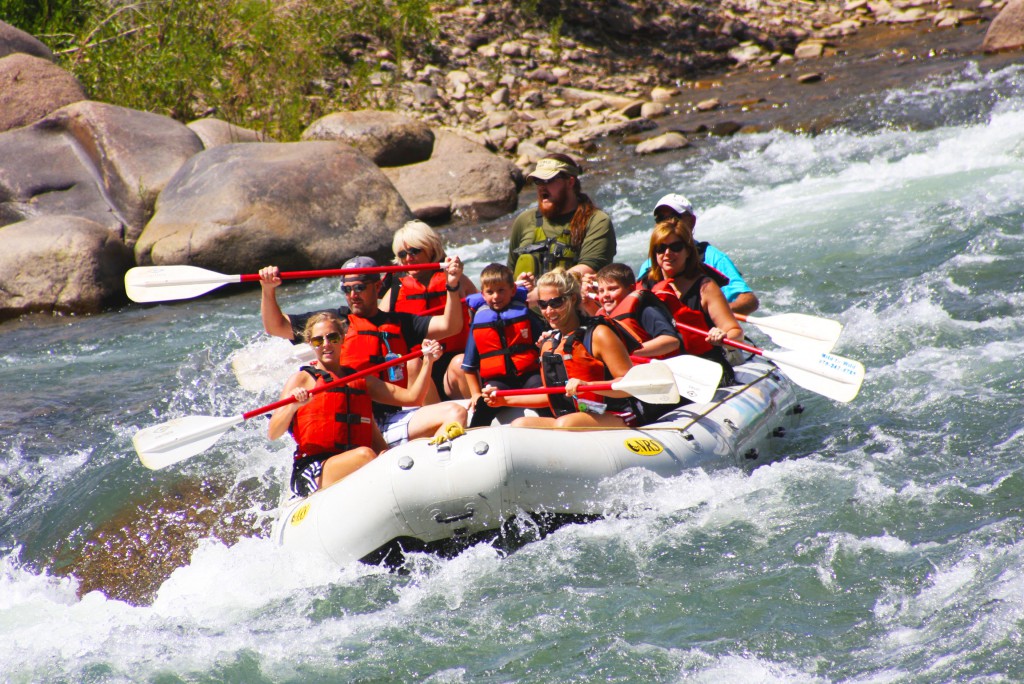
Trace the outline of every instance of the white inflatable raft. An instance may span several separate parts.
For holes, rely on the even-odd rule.
[[[356,561],[401,563],[401,551],[456,549],[497,534],[509,521],[526,513],[549,522],[593,518],[606,511],[594,497],[599,481],[629,468],[643,468],[664,476],[674,476],[689,469],[752,468],[786,457],[785,435],[802,413],[792,383],[773,364],[752,360],[735,368],[737,385],[719,389],[712,403],[685,405],[666,415],[660,422],[638,429],[575,431],[515,428],[503,425],[470,429],[452,441],[434,445],[420,439],[393,449],[334,486],[285,505],[273,533],[279,544],[325,554],[340,565]]]

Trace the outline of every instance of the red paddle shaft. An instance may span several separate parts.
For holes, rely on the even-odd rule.
[[[335,380],[310,390],[310,394],[316,394],[345,384],[388,368],[422,356],[422,352],[418,350],[383,363],[373,366]],[[251,418],[271,411],[296,401],[295,397],[288,397],[268,405],[246,412],[242,414],[243,419],[247,420]]]

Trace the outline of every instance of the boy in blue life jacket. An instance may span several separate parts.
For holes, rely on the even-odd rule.
[[[492,263],[481,272],[480,292],[467,296],[466,303],[472,314],[472,322],[461,367],[464,371],[472,399],[470,406],[480,406],[481,388],[486,384],[500,389],[535,388],[541,386],[537,340],[546,328],[544,321],[526,305],[528,287],[517,286],[511,269],[502,264]]]

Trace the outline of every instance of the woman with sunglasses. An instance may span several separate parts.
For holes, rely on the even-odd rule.
[[[616,381],[626,374],[632,366],[628,351],[619,337],[602,319],[589,317],[582,311],[580,280],[576,274],[558,268],[544,275],[537,281],[538,307],[552,330],[544,335],[541,350],[541,375],[545,386],[565,385],[566,394],[494,397],[495,388],[490,386],[483,388],[484,400],[491,406],[550,407],[553,417],[540,416],[519,418],[513,422],[513,426],[532,427],[632,427],[636,425],[637,407],[629,393],[611,390],[599,393],[581,393],[576,390],[582,383]]]
[[[436,313],[444,307],[447,294],[447,279],[444,271],[417,270],[399,278],[388,277],[382,287],[380,309],[386,311],[392,311],[423,315],[427,312]],[[446,255],[440,235],[424,221],[415,220],[406,223],[394,234],[392,247],[395,255],[394,263],[401,265],[414,265],[443,262]],[[463,329],[454,336],[441,340],[446,352],[435,366],[433,373],[435,385],[444,398],[468,398],[468,387],[458,363],[449,368],[453,359],[464,351],[467,342],[470,318],[463,303]],[[465,300],[466,296],[477,292],[477,288],[467,276],[462,275],[457,292],[460,299]]]
[[[303,337],[314,349],[317,359],[314,365],[304,366],[287,381],[280,395],[281,399],[294,397],[297,401],[273,411],[268,429],[269,439],[276,440],[288,430],[297,443],[291,478],[291,489],[298,496],[307,496],[342,479],[375,458],[386,444],[373,418],[372,402],[404,406],[421,404],[428,390],[432,364],[440,356],[441,345],[431,339],[422,342],[423,358],[418,374],[404,388],[370,375],[340,387],[310,395],[312,389],[354,372],[342,365],[341,350],[347,324],[333,312],[321,312],[312,316],[306,324]]]
[[[675,321],[708,331],[706,336],[680,330],[686,352],[716,361],[723,366],[722,385],[732,384],[734,376],[721,346],[722,340],[743,341],[743,331],[715,279],[722,276],[702,262],[688,226],[679,217],[671,217],[657,223],[649,242],[649,256],[652,265],[645,283],[668,307]]]

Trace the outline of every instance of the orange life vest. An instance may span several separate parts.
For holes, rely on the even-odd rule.
[[[539,370],[539,352],[532,334],[529,309],[522,302],[514,301],[502,311],[496,312],[484,303],[474,310],[471,331],[479,356],[479,373],[481,380],[501,377],[529,375]]]
[[[386,355],[390,353],[400,356],[407,354],[409,350],[402,333],[399,321],[387,316],[388,312],[381,312],[385,320],[378,328],[370,319],[350,314],[348,318],[349,327],[343,342],[342,351],[342,358],[345,364],[357,370],[384,363]],[[389,374],[389,368],[381,372],[381,379],[403,387],[407,386],[408,375],[404,364],[398,367],[401,371],[400,378],[394,373]]]
[[[642,311],[648,306],[662,306],[661,300],[651,292],[643,289],[637,289],[630,293],[608,314],[602,314],[619,325],[613,327],[618,333],[626,332],[632,340],[624,340],[628,350],[633,352],[644,343],[652,339],[652,334],[642,326],[641,319]],[[675,356],[677,351],[655,357],[660,359]]]
[[[701,276],[682,298],[676,295],[668,279],[662,281],[654,285],[651,290],[666,306],[676,322],[707,330],[713,326],[713,322],[704,313],[700,306],[700,288],[707,276]],[[679,331],[686,352],[695,355],[704,355],[716,348],[706,341],[706,334],[702,335],[681,329]]]
[[[295,458],[323,456],[324,458],[362,446],[371,446],[373,437],[372,406],[364,377],[347,384],[314,394],[308,404],[299,407],[288,429],[297,443]],[[308,366],[301,368],[316,379],[316,387],[320,387],[335,379],[328,371]]]
[[[590,318],[582,326],[568,335],[557,335],[545,342],[542,351],[541,377],[544,386],[564,386],[566,378],[578,378],[584,383],[602,382],[611,378],[608,370],[604,363],[592,355],[592,341],[594,328],[605,323],[599,318]],[[549,405],[556,416],[575,411],[575,401],[563,395],[549,395]],[[598,394],[589,392],[579,392],[576,398],[603,403],[607,403],[609,399]],[[564,366],[565,378],[557,376],[562,374],[556,370],[559,365]],[[561,364],[553,363],[560,360]]]
[[[438,313],[438,307],[442,312],[447,298],[447,274],[442,271],[433,274],[426,285],[412,275],[402,277],[399,281],[400,286],[396,288],[397,293],[392,303],[392,310],[424,316],[429,311],[431,316]],[[464,351],[469,332],[470,318],[468,308],[463,302],[463,327],[458,333],[442,340],[446,351],[460,353]]]

